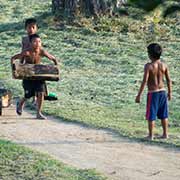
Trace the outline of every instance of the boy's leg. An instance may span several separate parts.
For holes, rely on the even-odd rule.
[[[22,114],[22,110],[24,106],[26,99],[27,99],[31,98],[34,94],[33,88],[32,90],[33,84],[34,82],[30,80],[23,80],[22,85],[23,85],[24,93],[24,97],[17,102],[16,107],[16,111],[18,115],[21,115]]]
[[[16,105],[16,112],[18,115],[22,115],[22,111],[26,100],[25,98],[21,98],[23,99],[19,99],[21,100],[17,102]]]
[[[45,92],[44,96],[48,96],[48,91],[46,82],[45,81],[44,88]]]
[[[168,138],[168,118],[164,118],[166,119],[162,119],[161,122],[163,130],[163,133],[162,138],[166,138],[164,139]]]
[[[22,98],[19,102],[19,108],[22,109],[23,109],[24,103],[25,105],[26,98]]]
[[[42,107],[44,99],[44,92],[38,92],[37,95],[37,119],[46,119],[46,118],[43,114],[42,116],[41,110],[42,112]]]
[[[34,97],[33,95],[32,104],[35,108],[37,104],[37,97],[36,92]]]
[[[148,138],[151,140],[155,139],[154,138],[153,130],[154,130],[155,125],[155,121],[148,120],[148,126],[149,134]]]

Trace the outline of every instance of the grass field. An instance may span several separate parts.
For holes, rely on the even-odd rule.
[[[146,89],[140,105],[134,103],[136,95],[142,79],[144,64],[148,62],[146,47],[149,42],[156,41],[162,45],[164,52],[162,58],[169,65],[172,81],[173,79],[173,100],[169,103],[170,111],[170,116],[169,131],[170,137],[167,141],[158,139],[154,142],[172,145],[180,147],[180,136],[179,132],[180,122],[180,114],[179,110],[180,100],[180,77],[178,71],[180,67],[180,48],[179,44],[180,38],[179,18],[173,18],[165,20],[160,23],[156,22],[152,25],[151,17],[147,15],[146,20],[141,21],[126,17],[119,19],[113,19],[103,18],[97,23],[93,23],[93,20],[80,19],[82,27],[72,26],[65,24],[64,26],[54,23],[51,13],[50,1],[20,1],[2,1],[0,17],[0,33],[1,37],[0,42],[0,54],[1,58],[0,65],[0,78],[7,88],[12,89],[14,96],[18,96],[23,93],[21,86],[21,81],[11,79],[10,57],[20,51],[20,46],[21,38],[25,33],[23,26],[24,19],[31,17],[36,17],[40,23],[39,33],[42,38],[44,48],[60,59],[61,79],[58,83],[54,82],[47,82],[49,91],[57,93],[59,99],[54,105],[54,102],[45,102],[43,110],[46,113],[56,116],[65,121],[79,122],[83,124],[98,128],[106,128],[115,131],[121,135],[139,140],[143,140],[147,133],[147,123],[144,116],[145,112],[146,94]],[[161,131],[160,121],[157,121],[155,134],[161,135]]]
[[[14,179],[23,180],[74,180],[106,180],[102,176],[93,170],[78,170],[74,168],[66,167],[68,166],[58,161],[54,160],[50,157],[44,154],[42,154],[32,151],[20,146],[18,146],[9,142],[4,141],[0,140],[0,179],[3,180],[10,180]]]

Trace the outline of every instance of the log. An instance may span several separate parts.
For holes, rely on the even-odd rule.
[[[59,70],[57,66],[53,65],[34,64],[22,64],[18,62],[15,62],[12,66],[12,73],[14,78],[17,79],[35,80],[39,80],[54,81],[58,81],[59,79]]]

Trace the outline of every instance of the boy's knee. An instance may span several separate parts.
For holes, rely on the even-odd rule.
[[[39,92],[38,91],[37,96],[41,96],[39,97],[44,96],[44,92]]]

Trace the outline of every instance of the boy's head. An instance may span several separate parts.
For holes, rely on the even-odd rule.
[[[30,19],[26,19],[25,24],[25,28],[27,32],[28,35],[31,35],[36,33],[38,29],[38,27],[36,19],[32,18],[28,18]]]
[[[148,45],[147,49],[149,57],[151,58],[149,59],[158,60],[159,59],[162,53],[162,49],[160,45],[156,43],[150,43],[152,44]]]
[[[29,36],[29,39],[32,46],[32,48],[37,49],[35,48],[40,48],[41,46],[41,40],[39,35],[37,34],[33,34]]]

